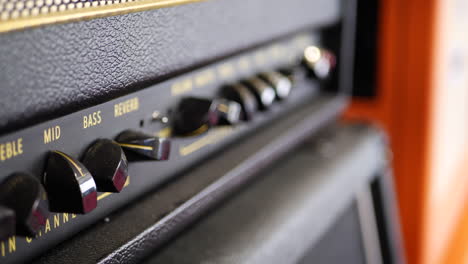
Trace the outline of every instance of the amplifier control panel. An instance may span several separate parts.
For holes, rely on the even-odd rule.
[[[339,61],[337,52],[323,48],[319,34],[303,33],[239,54],[102,104],[0,137],[0,262],[14,262],[28,259],[53,246],[146,192],[177,175],[218,150],[243,137],[274,119],[304,104],[310,104],[321,92],[320,86],[335,74],[334,69]]]

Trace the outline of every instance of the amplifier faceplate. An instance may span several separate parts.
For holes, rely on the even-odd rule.
[[[316,35],[302,34],[287,40],[281,41],[244,53],[155,85],[135,93],[32,127],[0,137],[0,165],[1,169],[0,182],[14,172],[21,171],[27,172],[42,180],[45,163],[49,150],[59,150],[79,159],[90,144],[99,138],[114,138],[124,130],[132,129],[163,137],[171,135],[167,125],[154,119],[155,112],[166,115],[182,97],[191,95],[211,98],[218,93],[221,86],[253,75],[263,71],[272,70],[287,66],[301,57],[305,47],[320,41]],[[173,137],[170,161],[148,161],[131,163],[129,170],[130,176],[126,186],[122,192],[117,194],[99,193],[97,209],[86,215],[80,215],[60,213],[51,215],[36,238],[28,238],[12,237],[0,243],[0,260],[7,263],[26,260],[55,245],[67,237],[108,214],[112,211],[188,168],[205,157],[242,136],[247,136],[249,132],[302,104],[313,103],[313,98],[319,93],[318,84],[311,79],[299,77],[288,100],[276,103],[267,111],[259,112],[252,121],[232,127],[222,127],[214,128],[205,133],[190,137]]]

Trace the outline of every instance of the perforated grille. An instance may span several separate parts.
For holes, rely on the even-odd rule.
[[[41,14],[51,14],[71,10],[103,6],[119,4],[119,3],[134,2],[140,0],[112,0],[102,1],[96,0],[92,1],[82,0],[0,0],[0,21],[4,22],[13,19],[31,17],[37,16]]]
[[[79,20],[133,12],[158,8],[200,1],[203,0],[0,0],[0,32],[8,31],[46,24],[60,23]]]

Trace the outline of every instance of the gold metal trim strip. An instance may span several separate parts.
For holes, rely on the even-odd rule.
[[[191,3],[204,1],[206,0],[141,0],[141,1],[113,4],[109,5],[77,9],[48,14],[40,15],[32,17],[18,18],[6,21],[0,22],[0,33],[47,25],[86,20],[97,18],[119,15],[168,7]]]

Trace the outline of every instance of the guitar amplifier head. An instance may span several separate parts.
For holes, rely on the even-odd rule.
[[[261,139],[252,156],[261,159],[268,150],[269,163],[290,150],[306,137],[337,117],[347,103],[347,92],[352,82],[354,22],[354,1],[306,0],[219,0],[205,1],[183,0],[111,0],[107,1],[57,0],[0,0],[0,163],[0,224],[0,254],[0,263],[24,262],[40,255],[116,210],[169,181],[181,177],[191,168],[269,126],[275,133]],[[283,126],[277,120],[286,120]]]
[[[1,12],[5,19],[0,22],[0,80],[2,87],[0,94],[4,110],[0,114],[0,126],[3,131],[9,131],[70,113],[146,87],[151,83],[166,79],[176,74],[260,44],[265,43],[308,27],[319,27],[336,23],[340,20],[340,1],[317,0],[313,1],[293,0],[285,4],[280,1],[235,1],[219,0],[190,3],[181,0],[119,2],[105,1],[69,2],[27,1],[12,1],[1,2]],[[45,13],[34,14],[41,5]],[[26,16],[18,15],[24,11]],[[33,8],[27,9],[32,4]]]

